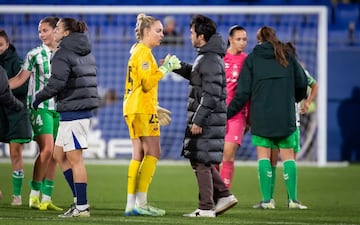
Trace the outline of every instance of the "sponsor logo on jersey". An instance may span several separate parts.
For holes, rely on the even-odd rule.
[[[143,62],[142,65],[142,69],[145,70],[149,69],[149,62]]]

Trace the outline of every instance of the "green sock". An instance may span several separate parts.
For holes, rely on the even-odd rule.
[[[259,160],[258,161],[258,175],[259,179],[260,189],[262,196],[262,201],[268,202],[271,198],[271,191],[272,173],[270,161],[269,159],[261,159]]]
[[[13,171],[12,177],[13,185],[13,195],[17,196],[21,196],[22,185],[24,177],[24,175],[23,170],[19,170],[17,171]]]
[[[44,179],[41,187],[41,192],[46,195],[51,196],[52,196],[52,194],[54,187],[54,181],[50,180]]]
[[[287,189],[289,200],[297,200],[297,168],[294,160],[288,160],[283,163],[284,167],[283,169],[284,175],[285,184]]]
[[[272,173],[271,186],[271,190],[270,195],[272,200],[273,199],[273,195],[276,181],[276,168],[278,167],[274,166],[271,166]]]
[[[36,181],[32,180],[30,183],[30,186],[31,190],[40,191],[42,184],[41,182]]]

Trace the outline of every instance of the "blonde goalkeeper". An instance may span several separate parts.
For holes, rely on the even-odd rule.
[[[129,216],[141,215],[148,216],[161,216],[165,215],[165,210],[150,206],[147,201],[147,193],[155,171],[157,163],[161,153],[160,144],[160,126],[157,110],[160,116],[166,114],[167,118],[161,118],[165,124],[170,122],[169,111],[162,108],[158,108],[158,83],[163,76],[174,69],[180,69],[180,62],[176,56],[167,56],[164,61],[163,65],[159,67],[156,62],[152,53],[152,47],[159,46],[164,36],[163,31],[163,26],[160,20],[142,13],[137,16],[137,21],[135,31],[137,43],[135,43],[130,52],[131,54],[128,63],[125,87],[125,92],[123,104],[123,113],[128,127],[133,149],[132,158],[129,165],[128,170],[127,203],[124,215]]]

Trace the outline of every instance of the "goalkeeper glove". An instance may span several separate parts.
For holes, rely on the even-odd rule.
[[[172,56],[168,55],[164,60],[164,61],[163,65],[159,67],[159,70],[164,74],[165,74],[174,70],[175,69],[180,69],[181,67],[180,63],[181,61],[174,55]]]
[[[165,126],[169,125],[171,121],[171,117],[170,116],[171,112],[168,110],[159,106],[157,106],[158,121],[159,121],[160,126]]]

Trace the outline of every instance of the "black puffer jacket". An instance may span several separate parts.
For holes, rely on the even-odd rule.
[[[91,45],[86,35],[82,33],[75,32],[63,38],[59,46],[51,61],[51,71],[52,73],[47,85],[36,96],[37,101],[41,102],[55,96],[57,105],[55,109],[59,112],[90,110],[97,108],[99,106],[100,100],[97,89],[96,66],[95,58],[91,53]]]
[[[198,55],[195,60],[193,65],[182,63],[181,69],[174,71],[190,81],[188,104],[188,109],[187,124],[183,146],[182,155],[186,158],[194,160],[201,163],[209,164],[213,163],[217,164],[221,162],[224,142],[226,119],[226,82],[224,64],[223,58],[226,52],[226,45],[220,35],[214,34],[207,43],[207,44],[198,49]],[[192,135],[190,131],[193,123],[202,127],[202,134],[198,135]]]

